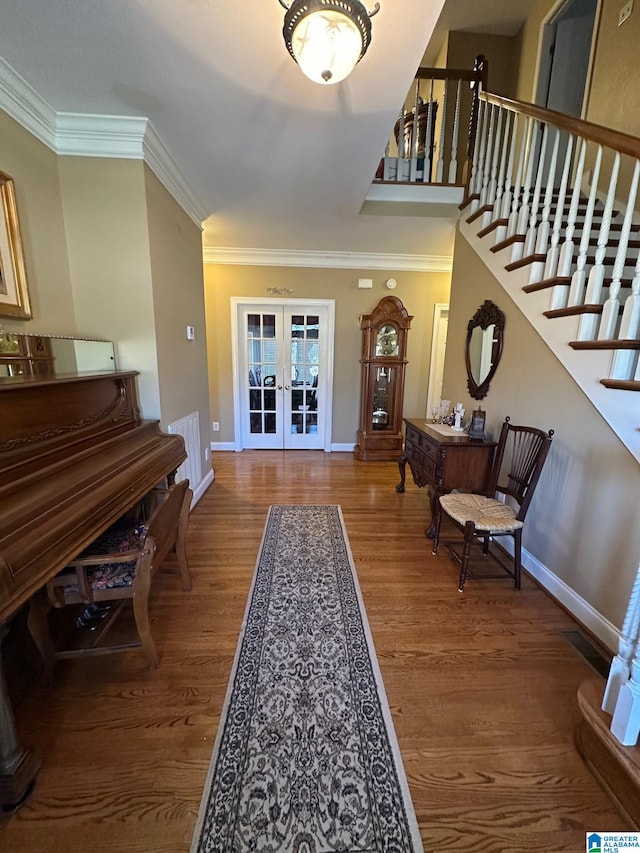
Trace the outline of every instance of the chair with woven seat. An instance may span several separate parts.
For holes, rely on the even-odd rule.
[[[44,660],[46,677],[50,678],[56,659],[106,653],[141,647],[150,667],[158,666],[158,653],[151,633],[148,606],[153,577],[162,565],[171,562],[179,568],[184,591],[191,590],[191,578],[186,553],[186,537],[192,493],[187,479],[160,492],[159,503],[152,512],[146,525],[131,519],[121,519],[109,528],[63,570],[49,581],[41,593],[31,598],[28,620],[29,630]],[[97,629],[99,622],[103,623],[89,647],[55,650],[47,616],[51,607],[62,608],[74,604],[86,604],[86,608],[76,621],[77,626]],[[109,646],[101,643],[125,604],[131,598],[138,640]],[[111,613],[110,602],[115,602]]]
[[[435,533],[433,544],[433,555],[437,554],[443,515],[458,529],[463,532],[463,540],[442,540],[460,566],[459,591],[463,591],[467,578],[471,577],[469,565],[473,543],[481,544],[483,558],[491,558],[513,579],[516,590],[521,588],[521,544],[524,521],[551,445],[553,429],[547,433],[534,427],[512,425],[508,416],[503,424],[486,490],[480,494],[454,492],[441,496],[436,506]],[[513,539],[513,564],[507,564],[502,555],[489,547],[492,540],[507,536]],[[477,577],[487,578],[504,577],[503,573],[497,575],[483,573]],[[504,496],[504,501],[497,498],[497,494]]]

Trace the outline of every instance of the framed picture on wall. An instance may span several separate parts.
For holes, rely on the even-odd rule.
[[[30,319],[31,314],[22,247],[13,181],[8,175],[0,171],[0,316],[11,317],[18,319]]]

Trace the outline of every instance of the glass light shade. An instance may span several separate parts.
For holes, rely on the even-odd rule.
[[[361,57],[363,45],[362,37],[358,26],[346,15],[338,11],[326,9],[316,11],[302,18],[293,31],[291,39],[291,45],[294,56],[303,73],[313,81],[322,84],[334,84],[346,78],[351,72]]]

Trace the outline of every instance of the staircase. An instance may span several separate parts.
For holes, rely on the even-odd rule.
[[[640,140],[528,104],[481,93],[470,183],[461,211],[460,231],[636,459],[640,461],[640,230],[636,204],[640,171]]]
[[[483,91],[487,71],[485,58],[479,55],[472,70],[421,68],[400,113],[362,212],[411,215],[419,210],[437,215],[456,205],[461,212],[460,231],[630,452],[640,462],[640,220],[638,190],[640,175],[640,139],[594,124]]]

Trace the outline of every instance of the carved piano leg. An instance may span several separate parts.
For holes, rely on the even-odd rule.
[[[56,659],[55,654],[55,648],[48,625],[47,615],[51,607],[45,592],[41,590],[30,598],[27,622],[27,626],[34,642],[41,656],[44,666],[42,680],[45,685],[50,685],[53,681],[53,677]]]
[[[2,665],[0,660],[0,807],[5,814],[15,811],[29,795],[35,782],[36,775],[41,763],[38,753],[34,750],[22,747],[18,740],[15,728],[15,722]],[[0,641],[5,634],[7,628],[4,624],[0,626]]]
[[[405,491],[406,467],[407,457],[403,454],[398,460],[398,465],[400,476],[400,483],[396,487],[397,492],[402,493],[406,492]]]

